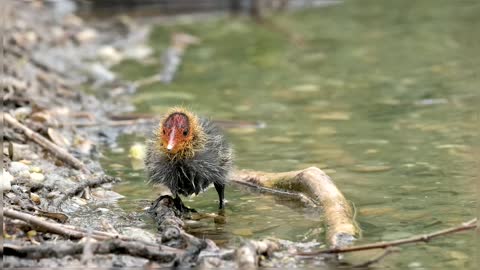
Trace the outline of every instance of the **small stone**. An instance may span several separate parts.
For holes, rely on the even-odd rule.
[[[75,39],[80,42],[82,43],[91,41],[97,37],[97,33],[94,29],[88,28],[79,32],[75,35]]]
[[[10,164],[9,171],[14,175],[18,175],[20,172],[25,171],[29,172],[29,167],[26,165],[20,162],[11,162]]]
[[[19,173],[18,174],[19,177],[25,178],[29,179],[30,177],[30,173],[27,169],[26,171],[22,171]]]
[[[48,193],[46,197],[49,199],[55,198],[61,195],[59,191],[53,191],[49,193]]]
[[[34,172],[30,174],[30,178],[32,182],[38,184],[42,183],[45,179],[45,176],[43,174]]]
[[[38,167],[34,166],[36,167],[31,167],[30,170],[30,172],[35,173],[41,173],[42,171],[43,170],[39,167]]]
[[[105,61],[110,64],[115,64],[119,63],[122,59],[123,58],[121,54],[118,51],[118,50],[111,46],[104,46],[100,48],[97,53],[98,56]]]
[[[21,107],[14,110],[13,114],[16,119],[24,119],[29,115],[33,112],[32,111],[31,107]]]
[[[30,198],[35,204],[39,205],[41,202],[40,196],[37,194],[32,192],[31,194],[30,192]]]
[[[11,190],[11,183],[13,180],[13,176],[8,172],[3,169],[2,175],[2,179],[1,184],[2,190],[3,192],[7,192]]]

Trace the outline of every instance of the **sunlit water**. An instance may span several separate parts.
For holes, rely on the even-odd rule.
[[[362,236],[357,244],[402,238],[456,225],[475,216],[477,173],[474,161],[477,134],[480,79],[478,75],[480,34],[480,3],[476,1],[397,1],[348,1],[340,5],[275,17],[272,24],[258,25],[243,19],[181,24],[173,27],[158,27],[151,37],[158,59],[168,43],[171,32],[184,31],[199,37],[203,43],[188,49],[174,83],[169,85],[157,84],[141,88],[132,99],[139,112],[160,114],[173,105],[184,105],[201,114],[216,119],[261,121],[267,123],[264,129],[227,129],[226,134],[235,147],[237,167],[269,171],[284,171],[316,166],[326,171],[356,208]],[[226,195],[228,200],[226,224],[217,224],[211,219],[205,219],[188,230],[196,235],[213,238],[223,245],[235,244],[240,238],[273,236],[296,241],[323,241],[323,226],[321,212],[303,208],[301,204],[235,186],[229,186]],[[470,233],[437,239],[427,245],[405,246],[400,253],[389,256],[379,264],[396,269],[429,269],[474,268],[474,234]],[[126,154],[133,143],[145,141],[145,134],[120,136],[118,144],[125,152],[115,149],[108,152],[104,162],[110,173],[120,176],[125,180],[115,189],[127,197],[119,202],[126,211],[137,213],[159,194],[157,190],[148,186],[142,169],[134,165]],[[161,68],[158,60],[153,64],[125,63],[117,68],[127,79],[138,79],[152,75]],[[216,212],[216,190],[210,189],[205,193],[187,200],[187,204],[204,212]],[[373,256],[377,251],[350,255],[349,259],[354,262]]]

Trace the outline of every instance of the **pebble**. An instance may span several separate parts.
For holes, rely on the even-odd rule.
[[[22,171],[19,173],[18,174],[19,177],[25,178],[29,179],[30,177],[30,173],[27,169],[26,171]]]
[[[40,196],[37,194],[32,192],[31,194],[30,192],[30,198],[35,204],[39,205],[41,202]]]
[[[9,170],[13,175],[17,175],[21,173],[23,171],[29,171],[29,167],[26,165],[20,162],[11,162],[10,165]]]
[[[31,167],[30,170],[30,172],[35,173],[41,173],[42,171],[43,170],[39,167],[38,167],[34,166],[36,167]]]
[[[96,30],[88,28],[86,29],[81,31],[76,34],[75,37],[77,41],[82,42],[82,43],[91,41],[97,37],[97,33]]]
[[[7,192],[11,190],[11,183],[13,180],[13,176],[8,172],[3,169],[2,175],[2,179],[1,183],[2,189],[3,192]]]
[[[122,59],[123,57],[118,50],[111,46],[103,46],[97,51],[97,55],[102,59],[108,63],[111,64],[115,64],[119,63]]]
[[[30,178],[33,183],[37,183],[37,184],[41,183],[45,180],[45,176],[41,173],[34,172],[30,174]]]
[[[14,117],[17,119],[23,119],[30,115],[32,112],[32,111],[31,107],[21,107],[17,109],[13,112]]]

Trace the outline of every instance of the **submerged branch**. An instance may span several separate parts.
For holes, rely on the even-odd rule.
[[[321,170],[315,167],[311,167],[303,170],[279,173],[269,173],[254,171],[240,170],[235,172],[232,177],[232,181],[237,183],[257,186],[268,189],[294,191],[300,194],[304,193],[320,204],[324,213],[327,227],[327,241],[331,247],[341,247],[346,246],[352,243],[358,233],[358,229],[353,218],[352,208],[343,195],[329,177]]]
[[[334,254],[351,252],[367,250],[378,249],[384,249],[390,247],[402,245],[411,243],[420,242],[428,242],[433,239],[442,236],[468,230],[478,229],[477,218],[476,218],[462,224],[458,226],[445,229],[434,232],[429,234],[419,235],[403,239],[396,240],[387,242],[379,242],[370,244],[347,247],[343,248],[339,248],[327,249],[318,251],[298,253],[297,255],[304,256],[314,256],[322,254]]]

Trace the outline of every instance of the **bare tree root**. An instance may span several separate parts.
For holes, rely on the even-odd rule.
[[[355,223],[351,206],[330,178],[321,170],[315,167],[310,167],[304,170],[278,173],[271,173],[243,170],[239,170],[233,173],[231,180],[236,183],[243,184],[252,185],[271,189],[287,191],[294,191],[300,193],[304,193],[320,204],[324,212],[327,228],[327,243],[332,247],[343,247],[351,244],[358,233],[358,229]]]

